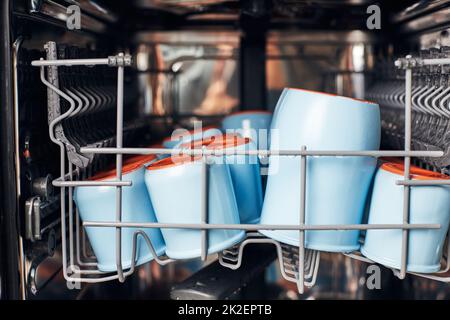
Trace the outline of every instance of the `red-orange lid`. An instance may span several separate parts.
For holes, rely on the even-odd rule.
[[[122,174],[126,174],[134,171],[142,167],[146,163],[156,158],[156,155],[137,155],[139,156],[134,156],[124,159],[122,169]],[[94,180],[98,181],[110,179],[115,178],[117,172],[115,167],[108,169],[110,170],[99,172],[88,180]]]
[[[246,144],[250,142],[250,138],[244,138],[236,134],[221,134],[223,135],[214,136],[202,139],[200,139],[185,143],[180,146],[181,149],[185,148],[198,149],[204,147],[208,149],[224,149],[241,145]]]
[[[410,170],[411,179],[424,180],[450,179],[450,176],[424,169],[411,165]],[[389,162],[391,163],[386,163],[382,164],[380,168],[386,171],[399,175],[404,176],[404,163],[395,163]]]
[[[138,162],[142,164],[145,164],[155,159],[156,159],[156,155],[152,154],[148,154],[150,155],[135,155],[131,157],[124,159],[124,163],[125,165],[131,163],[136,163]]]
[[[379,160],[384,163],[404,163],[404,160],[402,158],[396,157],[380,157]]]
[[[216,126],[212,125],[210,126],[202,127],[199,131],[199,128],[195,128],[191,130],[185,130],[183,133],[172,136],[172,135],[167,137],[163,139],[163,142],[170,141],[175,138],[176,139],[185,136],[191,135],[199,132],[203,132],[210,129],[216,129],[221,130]]]
[[[154,162],[145,169],[150,170],[158,170],[176,166],[202,159],[201,158],[201,156],[180,155],[176,155],[174,156],[168,157]]]

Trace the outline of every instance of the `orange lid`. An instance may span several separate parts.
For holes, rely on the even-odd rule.
[[[209,126],[203,127],[199,130],[198,128],[195,128],[191,130],[185,130],[183,133],[175,135],[174,137],[170,136],[167,137],[163,139],[163,142],[169,141],[173,139],[174,138],[179,138],[185,136],[191,135],[199,132],[203,132],[210,129],[216,129],[221,130],[216,126],[213,125]]]
[[[427,170],[411,165],[410,170],[411,179],[425,180],[444,179],[450,179],[450,176],[439,173],[433,171]],[[386,163],[382,164],[380,168],[386,171],[399,175],[404,175],[404,163],[395,163],[389,162],[391,163]]]
[[[400,163],[400,164],[404,163],[404,160],[402,158],[396,157],[381,157],[378,159],[384,163]]]
[[[148,154],[150,155],[135,155],[131,157],[124,159],[124,163],[125,165],[127,164],[139,162],[139,163],[144,164],[156,159],[156,155],[152,154]]]
[[[185,143],[180,146],[180,148],[187,148],[196,149],[204,147],[207,147],[207,149],[225,149],[231,147],[235,147],[241,145],[246,144],[250,142],[250,138],[244,138],[236,134],[221,134],[223,135],[210,137],[204,139],[200,139]]]
[[[161,159],[161,160],[156,161],[149,165],[146,169],[149,170],[156,170],[163,169],[195,161],[201,159],[201,156],[179,155],[175,156],[173,156]]]
[[[350,97],[343,96],[335,94],[330,93],[322,92],[311,90],[296,88],[289,87],[286,89],[293,90],[302,91],[312,93],[326,95],[328,96],[339,97],[354,100],[360,102],[368,103],[369,104],[378,105],[377,103],[370,101],[367,100]]]
[[[142,167],[146,163],[156,158],[156,155],[140,155],[136,156],[133,156],[123,160],[122,174],[126,174],[134,171]],[[117,172],[115,167],[108,170],[100,172],[88,179],[93,180],[99,181],[104,180],[111,179],[116,177]]]

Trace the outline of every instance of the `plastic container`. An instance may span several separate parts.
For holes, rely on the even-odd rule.
[[[245,111],[232,113],[223,119],[222,124],[222,129],[228,133],[236,133],[246,138],[250,138],[255,144],[258,149],[268,149],[269,145],[269,134],[272,117],[272,113],[268,111],[258,110],[254,110],[252,111]]]
[[[122,187],[122,222],[156,222],[154,210],[146,189],[144,178],[145,171],[144,163],[151,160],[152,156],[138,156],[124,160],[122,174],[123,181],[132,181],[132,186]],[[76,187],[74,193],[74,200],[78,208],[81,219],[85,221],[116,221],[116,187],[104,186],[98,187]],[[115,228],[103,227],[87,227],[86,231],[91,245],[97,259],[99,271],[117,271],[116,263]],[[133,235],[137,228],[122,228],[122,267],[127,269],[131,266]],[[157,254],[162,255],[166,248],[160,230],[147,227],[144,231],[150,239]],[[139,236],[137,243],[136,265],[140,265],[154,259],[143,237]],[[97,181],[107,181],[116,180],[116,170],[112,169],[105,172],[101,172],[90,179]]]
[[[223,133],[219,128],[212,126],[202,128],[198,129],[190,130],[179,129],[175,130],[172,136],[165,138],[162,143],[165,148],[171,149],[180,144],[189,142],[194,140],[203,139],[217,135],[221,135]]]
[[[262,184],[260,174],[260,167],[257,155],[226,155],[221,162],[229,166],[240,217],[241,223],[248,224],[258,223],[260,219],[263,198],[262,189]],[[235,134],[228,134],[195,141],[181,145],[181,148],[200,148],[205,147],[210,150],[256,150],[256,145],[248,138],[243,138]]]
[[[201,223],[201,216],[202,200],[201,196],[202,184],[202,165],[201,158],[195,158],[188,156],[174,156],[154,162],[146,168],[145,179],[148,192],[152,200],[158,222],[163,223]],[[210,164],[209,169],[209,214],[208,219],[209,223],[224,224],[238,224],[240,219],[228,166],[220,164]],[[191,229],[167,229],[163,228],[162,232],[166,245],[166,254],[171,258],[180,259],[196,258],[201,256],[201,230]],[[208,231],[208,254],[219,252],[241,241],[245,236],[245,232],[241,230],[222,230],[218,229]]]
[[[446,234],[448,230],[450,221],[450,186],[411,186],[410,197],[410,223],[415,224],[421,223],[426,224],[441,224],[441,229],[422,229],[409,231],[407,271],[426,273],[437,272],[440,268],[440,262]],[[386,163],[382,164],[375,177],[373,192],[371,199],[368,224],[401,224],[403,220],[403,197],[404,187],[396,184],[396,180],[403,180],[404,164],[396,163]],[[402,230],[393,230],[368,230],[361,251],[363,255],[374,261],[393,268],[400,269],[401,265],[402,235]],[[411,166],[410,171],[412,180],[427,180],[450,179],[450,177],[441,174]]]
[[[380,142],[380,119],[379,106],[375,103],[339,96],[297,89],[285,89],[282,94],[275,110],[271,127],[271,150],[300,150],[304,144],[309,150],[378,150]],[[305,222],[310,225],[355,224],[361,223],[368,191],[376,168],[377,159],[369,157],[308,157],[306,177],[306,203]],[[298,224],[300,213],[300,157],[271,156],[269,160],[269,175],[261,218],[261,224]],[[359,249],[359,230],[322,231],[306,231],[305,248],[334,252],[347,252]],[[287,244],[298,245],[300,232],[288,230],[260,230],[266,236]]]

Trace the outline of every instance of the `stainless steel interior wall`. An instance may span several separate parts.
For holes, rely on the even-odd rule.
[[[138,43],[136,58],[137,62],[140,112],[144,115],[223,115],[237,109],[239,105],[239,32],[219,32],[215,34],[211,32],[180,32],[141,33],[136,39]],[[287,33],[270,33],[267,44],[266,77],[268,105],[260,108],[272,110],[283,88],[294,87],[322,91],[360,98],[364,98],[364,93],[367,74],[373,66],[373,46],[370,39],[359,33],[335,33],[334,41],[322,42],[323,38],[330,38],[330,33],[307,33],[293,38]]]

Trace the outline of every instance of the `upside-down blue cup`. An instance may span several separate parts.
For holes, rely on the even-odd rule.
[[[228,133],[237,133],[246,138],[249,138],[254,141],[258,149],[268,149],[268,138],[272,117],[272,113],[268,111],[258,110],[251,111],[245,111],[232,113],[223,119],[222,124],[222,129]]]
[[[165,148],[171,149],[180,144],[186,143],[194,140],[203,139],[222,134],[221,130],[218,128],[213,126],[209,126],[203,128],[191,130],[181,129],[176,129],[173,134],[169,137],[165,138],[162,143]]]
[[[441,224],[441,229],[418,229],[409,231],[407,271],[426,273],[432,273],[439,270],[445,238],[449,227],[450,219],[450,186],[437,185],[433,186],[411,186],[410,201],[410,216],[409,223],[414,224]],[[368,224],[401,224],[403,220],[403,197],[404,187],[396,184],[396,181],[403,179],[404,171],[404,165],[400,163],[384,163],[376,173],[370,207]],[[401,265],[402,235],[402,229],[392,230],[368,230],[361,251],[363,255],[374,261],[393,268],[400,269]],[[450,177],[441,174],[411,166],[410,171],[412,180],[450,179]]]
[[[297,89],[285,89],[279,100],[272,120],[270,150],[300,150],[303,145],[310,150],[378,150],[380,142],[380,121],[379,106],[375,103],[339,96]],[[366,199],[376,164],[376,159],[368,157],[317,157],[307,157],[306,186],[306,202],[305,223],[309,225],[327,225],[356,224],[361,223]],[[300,157],[275,156],[269,158],[269,175],[260,223],[267,224],[298,225],[300,213]],[[359,249],[359,231],[322,231],[306,231],[305,247],[311,249],[335,252],[347,252]],[[287,244],[299,245],[299,232],[290,230],[260,230],[266,236]]]
[[[257,155],[226,155],[215,160],[229,166],[240,217],[241,224],[254,224],[259,222],[262,208],[262,185],[260,175],[260,169]],[[256,150],[256,146],[250,138],[243,138],[236,134],[229,134],[225,135],[211,137],[207,139],[199,140],[184,144],[179,147],[183,148],[200,148],[205,147],[210,150]]]
[[[149,160],[149,156],[144,157],[136,157],[125,160],[123,167],[123,181],[132,181],[132,186],[122,187],[122,222],[156,222],[153,207],[146,190],[144,178],[145,171],[144,162]],[[74,198],[82,221],[116,221],[116,187],[105,186],[95,187],[85,187],[75,187]],[[91,245],[97,260],[99,271],[116,271],[116,232],[114,227],[87,227],[86,231]],[[122,228],[122,267],[128,269],[131,265],[133,238],[134,233],[139,228]],[[136,266],[155,259],[142,236],[138,236],[136,256]],[[165,249],[165,245],[160,230],[153,228],[142,229],[149,238],[157,254],[162,255]],[[91,180],[102,181],[116,180],[116,171],[114,169],[94,176]]]
[[[202,193],[202,165],[201,158],[195,158],[188,156],[174,156],[154,162],[146,168],[145,178],[148,192],[152,200],[158,222],[163,223],[183,223],[190,224],[201,223]],[[239,224],[239,215],[229,170],[228,166],[221,164],[210,164],[209,169],[209,211],[208,222],[212,224]],[[174,229],[162,228],[162,232],[166,245],[166,253],[168,257],[176,259],[185,259],[201,257],[201,230],[195,229]],[[208,231],[208,244],[207,253],[210,254],[218,252],[230,247],[239,242],[245,237],[245,232],[241,230],[214,229]]]

